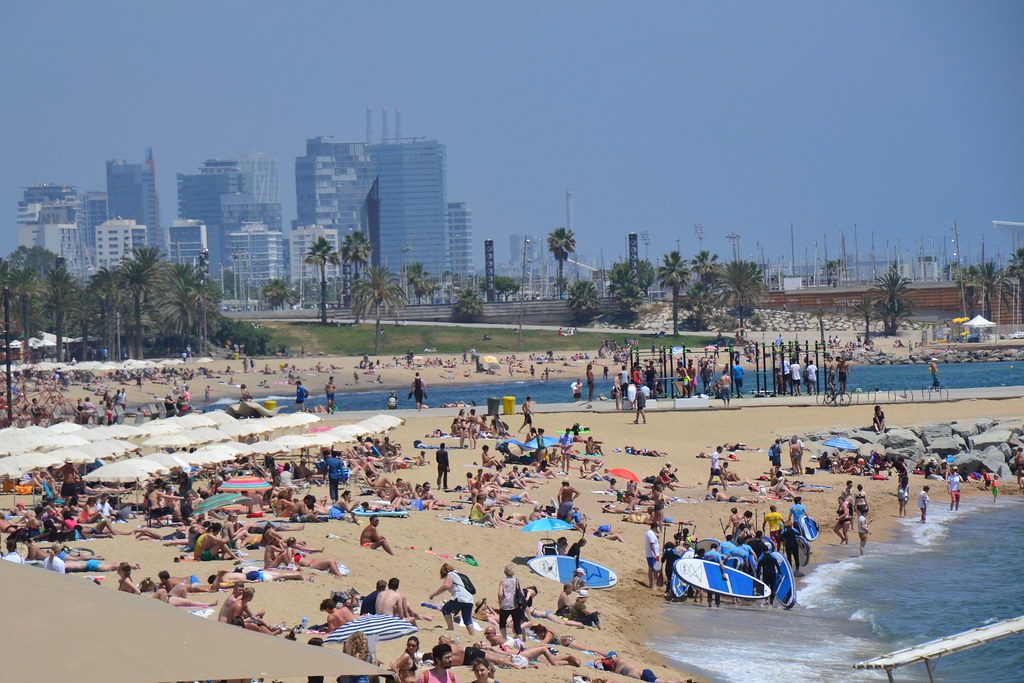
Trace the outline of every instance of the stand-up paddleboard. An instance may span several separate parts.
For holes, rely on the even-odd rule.
[[[819,532],[817,523],[808,515],[804,515],[800,520],[798,526],[800,532],[807,541],[812,542],[817,538]]]
[[[811,548],[809,543],[803,536],[799,537],[800,547],[799,551],[800,553],[800,561],[801,566],[806,566],[810,564]]]
[[[674,596],[678,598],[684,597],[689,587],[679,576],[677,572],[672,573],[671,590]]]
[[[779,568],[773,588],[778,599],[785,609],[791,609],[797,602],[797,592],[796,581],[791,566],[782,553],[772,551],[771,555],[775,560]]]
[[[377,511],[358,509],[358,508],[353,511],[353,514],[357,517],[371,517],[375,516],[382,517],[409,517],[409,511],[396,511],[392,510],[388,511]]]
[[[576,564],[574,557],[555,555],[546,555],[531,559],[527,563],[531,570],[543,577],[564,584],[569,583],[575,574]],[[584,578],[588,588],[609,588],[617,584],[617,575],[611,570],[601,565],[585,560],[581,560],[579,566],[584,572]]]
[[[729,567],[722,568],[715,562],[695,558],[679,559],[675,565],[675,570],[681,580],[690,585],[722,596],[753,600],[763,599],[771,595],[771,588],[750,575]]]
[[[704,552],[709,552],[712,548],[712,544],[716,544],[721,545],[721,541],[716,539],[708,538],[697,541],[693,546],[693,549],[695,553],[700,550],[704,550]]]

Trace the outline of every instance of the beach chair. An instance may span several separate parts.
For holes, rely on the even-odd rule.
[[[124,424],[127,414],[123,407],[116,405],[113,407],[114,413],[114,424]]]

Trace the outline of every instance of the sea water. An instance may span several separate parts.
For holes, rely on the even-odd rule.
[[[837,561],[819,566],[812,564],[800,586],[799,605],[788,611],[745,606],[715,608],[673,604],[666,607],[666,617],[681,631],[650,644],[682,668],[722,681],[798,680],[817,681],[884,681],[885,672],[853,670],[853,664],[888,652],[1024,614],[1024,593],[1020,588],[1020,571],[1024,564],[1024,507],[1019,500],[1002,499],[994,505],[989,497],[974,499],[957,513],[948,512],[945,495],[935,495],[926,525],[911,519],[901,520],[899,537],[891,543],[868,542],[865,557],[858,557],[856,534],[851,534],[851,547],[822,549],[836,538],[826,529],[815,543],[819,557],[831,551]],[[1024,636],[1015,636],[942,658],[932,665],[937,681],[1021,681],[1024,677]],[[897,681],[922,681],[928,678],[923,663],[895,670]]]
[[[432,378],[430,370],[423,372],[428,385],[428,404],[435,407],[447,403],[463,402],[486,407],[487,397],[515,396],[520,405],[528,395],[540,403],[567,403],[573,401],[570,385],[576,379],[584,380],[584,365],[546,381],[537,378],[489,384],[452,384]],[[896,365],[892,366],[856,366],[851,369],[848,391],[879,391],[878,396],[865,395],[863,401],[886,401],[889,390],[918,392],[930,384],[930,376],[925,365]],[[1024,362],[995,362],[946,364],[940,366],[940,377],[944,388],[961,388],[1015,386],[1024,385]],[[390,390],[364,390],[339,392],[336,399],[339,410],[385,410]],[[307,401],[308,408],[326,404],[322,386],[318,382],[306,379],[304,383],[312,394]],[[395,391],[400,409],[416,407],[408,389]],[[287,396],[273,396],[281,407],[290,411],[294,404],[294,394]],[[598,378],[596,392],[609,396],[613,381]],[[748,371],[744,387],[747,397],[757,388],[753,371]],[[205,407],[220,408],[236,399],[226,398]],[[537,366],[538,378],[543,371],[543,366]]]

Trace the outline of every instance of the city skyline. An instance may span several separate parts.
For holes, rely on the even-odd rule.
[[[680,7],[656,3],[637,10],[627,22],[611,5],[570,3],[542,10],[445,5],[437,13],[411,6],[398,16],[369,8],[306,5],[306,12],[268,11],[239,17],[232,3],[203,10],[205,22],[191,22],[184,11],[123,5],[120,12],[70,5],[6,7],[7,26],[43,22],[61,47],[28,64],[9,57],[0,71],[6,91],[24,94],[0,104],[1,140],[10,160],[0,171],[0,208],[9,228],[1,233],[0,252],[13,250],[15,214],[21,187],[47,181],[100,192],[106,160],[120,158],[139,163],[146,147],[155,149],[161,225],[176,220],[175,173],[192,173],[204,159],[234,157],[240,149],[258,149],[277,159],[284,225],[296,217],[293,161],[311,136],[364,141],[365,107],[372,103],[375,129],[382,106],[403,111],[402,135],[436,139],[447,146],[448,200],[467,202],[473,211],[475,264],[479,265],[485,238],[505,246],[511,233],[543,234],[566,222],[564,192],[574,191],[573,227],[586,260],[621,258],[627,231],[648,232],[652,259],[680,244],[685,254],[696,251],[695,222],[704,226],[703,246],[727,257],[732,253],[727,234],[740,234],[741,256],[754,258],[758,241],[772,263],[789,254],[789,224],[795,224],[796,253],[845,231],[848,243],[857,224],[863,257],[868,233],[917,254],[919,237],[940,258],[953,221],[959,222],[965,258],[979,258],[983,233],[990,255],[1009,251],[1010,238],[991,227],[993,220],[1024,221],[1024,171],[1019,166],[1024,140],[1015,115],[1024,99],[1013,75],[1024,49],[1012,36],[1024,21],[1020,5],[994,2],[978,13],[955,3],[910,3],[842,8],[800,3],[780,8]],[[297,25],[315,11],[324,19],[305,28],[325,37],[331,17],[362,24],[336,58],[352,66],[313,108],[303,97],[314,86],[314,70],[295,52],[292,38],[267,46],[265,60],[240,67],[238,90],[199,70],[200,57],[174,51],[176,31],[187,23],[203,37],[241,48],[244,32],[224,34],[227,25],[259,32]],[[83,64],[69,58],[92,26],[119,32],[127,45],[90,45]],[[76,110],[59,110],[59,96],[99,68],[106,76],[76,98]],[[125,46],[152,45],[145,70],[119,60]],[[115,91],[156,97],[152,105],[108,108]],[[274,100],[254,109],[243,89],[270,80]],[[394,55],[368,49],[384,30],[408,47]],[[2,49],[15,55],[28,38],[9,29]],[[425,47],[411,44],[420,29],[438,38]],[[432,92],[428,72],[451,86]],[[515,53],[515,45],[531,35],[531,51]],[[458,48],[448,43],[456,34],[467,38]]]

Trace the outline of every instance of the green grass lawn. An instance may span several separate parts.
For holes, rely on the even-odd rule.
[[[417,325],[396,326],[392,324],[384,324],[381,345],[381,356],[403,355],[408,351],[421,354],[426,349],[436,349],[438,353],[459,353],[474,348],[481,354],[505,354],[520,351],[516,330],[507,328],[479,328]],[[372,323],[353,326],[321,326],[315,323],[296,323],[268,322],[261,325],[272,334],[271,348],[276,350],[287,345],[294,354],[304,347],[306,354],[354,355],[373,354],[374,338],[374,327]],[[614,331],[581,331],[573,336],[558,336],[555,331],[523,329],[522,351],[595,351],[606,338],[622,342],[624,334]],[[693,347],[703,346],[705,338],[695,335],[657,338],[653,334],[641,337],[643,344],[678,345]]]

